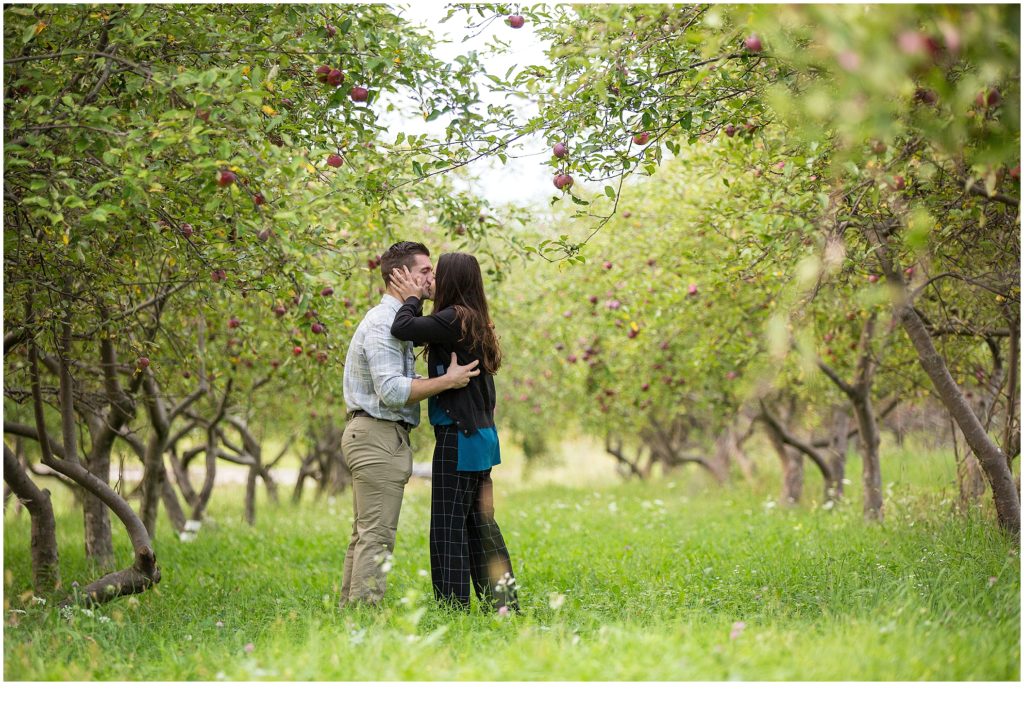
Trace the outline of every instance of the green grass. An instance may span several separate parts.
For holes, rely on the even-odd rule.
[[[413,483],[407,493],[386,605],[379,611],[339,612],[335,607],[352,512],[348,494],[332,503],[307,501],[299,507],[261,505],[255,530],[241,520],[241,491],[218,493],[197,542],[175,541],[165,521],[156,544],[165,579],[155,590],[64,620],[52,606],[31,602],[27,514],[5,514],[5,679],[138,680],[288,679],[303,680],[1020,680],[1020,573],[1018,548],[996,530],[989,505],[960,516],[952,510],[952,458],[945,454],[888,448],[885,452],[886,522],[868,525],[860,518],[857,460],[851,460],[851,502],[830,511],[816,506],[821,481],[808,469],[805,505],[787,510],[772,505],[779,480],[767,465],[760,485],[718,489],[683,473],[647,484],[560,485],[536,480],[513,484],[497,469],[498,513],[513,559],[525,613],[508,619],[476,609],[468,615],[446,613],[431,604],[427,547],[428,487]],[[81,516],[62,499],[58,519],[64,582],[89,580],[81,545]],[[128,562],[127,540],[118,532],[119,567]]]

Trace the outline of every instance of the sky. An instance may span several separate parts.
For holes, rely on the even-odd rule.
[[[436,56],[451,63],[456,56],[476,50],[492,75],[503,75],[512,66],[545,63],[544,44],[535,33],[529,21],[520,29],[513,29],[502,19],[494,20],[477,36],[466,39],[465,15],[457,15],[446,23],[440,23],[447,11],[441,3],[420,3],[406,5],[399,13],[410,21],[428,28],[438,40]],[[542,138],[535,138],[510,149],[508,162],[504,165],[496,158],[482,159],[458,171],[477,180],[469,189],[497,205],[510,203],[547,202],[556,192],[551,181],[553,172],[549,162],[550,150]],[[443,135],[445,122],[443,117],[427,124],[418,116],[405,120],[397,112],[379,117],[388,126],[388,133],[393,139],[399,132]],[[514,55],[486,55],[486,46],[495,35],[516,45]],[[493,94],[481,80],[481,97],[485,100]]]

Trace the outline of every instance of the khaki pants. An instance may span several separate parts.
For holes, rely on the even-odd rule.
[[[353,417],[346,426],[342,441],[342,450],[353,477],[354,514],[352,535],[345,559],[340,606],[356,601],[377,604],[383,599],[386,588],[386,573],[390,570],[405,485],[412,474],[412,453],[407,430],[396,423],[364,417]]]

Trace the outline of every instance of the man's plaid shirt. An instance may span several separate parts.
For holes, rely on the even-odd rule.
[[[358,326],[350,344],[345,362],[343,386],[345,403],[349,412],[360,409],[379,419],[407,422],[415,427],[421,418],[419,405],[405,406],[411,393],[415,362],[412,343],[400,341],[391,335],[391,326],[402,303],[390,295],[384,295],[380,303],[368,312]]]

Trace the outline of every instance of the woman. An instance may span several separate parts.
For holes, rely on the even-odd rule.
[[[480,267],[475,257],[462,253],[444,253],[438,260],[435,275],[434,312],[422,317],[422,299],[428,292],[407,270],[397,269],[392,275],[392,284],[404,301],[390,330],[396,338],[426,345],[429,377],[443,375],[453,351],[462,365],[478,359],[481,372],[463,388],[446,391],[428,399],[428,415],[435,432],[436,444],[433,457],[430,538],[431,571],[435,596],[439,601],[466,608],[470,605],[470,582],[480,599],[499,609],[517,610],[516,588],[508,552],[494,515],[491,467],[500,463],[500,448],[494,421],[495,395],[493,376],[501,366],[501,350],[489,314]]]

